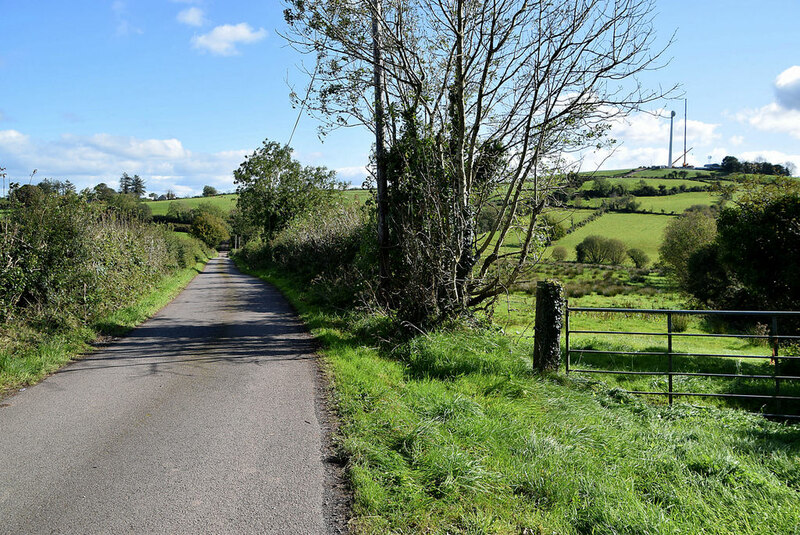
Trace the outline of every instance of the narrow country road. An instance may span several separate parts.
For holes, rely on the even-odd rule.
[[[331,465],[326,464],[326,422],[323,389],[311,339],[280,293],[257,279],[241,274],[225,256],[213,260],[168,307],[131,333],[40,383],[0,402],[0,534],[73,533],[249,533],[300,534],[337,533],[343,529],[343,497]]]

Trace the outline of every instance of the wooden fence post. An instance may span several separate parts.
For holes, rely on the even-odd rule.
[[[535,332],[533,359],[534,371],[554,371],[558,369],[561,359],[560,335],[563,324],[565,301],[563,285],[557,281],[538,281],[536,291]]]

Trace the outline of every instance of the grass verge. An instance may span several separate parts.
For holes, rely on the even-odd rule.
[[[43,336],[24,324],[16,327],[27,332],[17,333],[17,337],[23,339],[22,347],[17,346],[13,352],[8,348],[0,348],[0,396],[22,387],[35,384],[67,363],[92,349],[92,344],[103,336],[120,336],[146,320],[161,309],[180,293],[195,276],[202,271],[205,262],[198,262],[195,266],[180,270],[163,278],[152,290],[143,295],[131,305],[117,310],[88,326],[76,326],[64,329],[55,334]]]
[[[388,319],[364,313],[334,311],[321,306],[307,284],[275,270],[248,271],[280,287],[324,348],[324,364],[331,373],[341,426],[337,443],[347,460],[347,473],[354,492],[354,532],[359,533],[503,533],[512,534],[577,533],[800,533],[800,429],[768,421],[742,411],[685,405],[659,406],[627,396],[601,382],[533,374],[530,370],[530,347],[493,330],[468,330],[434,333],[393,343]]]

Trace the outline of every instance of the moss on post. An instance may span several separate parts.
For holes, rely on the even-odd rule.
[[[563,324],[565,301],[563,285],[557,281],[538,281],[536,291],[535,332],[533,363],[534,370],[542,372],[557,370],[561,362],[560,339],[561,331]]]

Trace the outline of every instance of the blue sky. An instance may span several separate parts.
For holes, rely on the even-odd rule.
[[[148,191],[161,192],[171,188],[181,195],[197,194],[206,183],[223,190],[233,190],[232,170],[266,138],[286,143],[298,113],[290,105],[288,83],[302,85],[305,79],[296,66],[303,60],[280,39],[283,7],[279,1],[195,0],[36,1],[0,0],[0,163],[12,180],[25,183],[36,168],[35,182],[47,177],[72,181],[80,188],[104,182],[115,187],[123,171],[146,178]],[[742,159],[764,158],[777,163],[791,161],[800,168],[800,32],[800,2],[792,0],[751,1],[657,1],[659,40],[663,42],[676,32],[669,66],[644,76],[645,85],[666,87],[678,82],[689,101],[689,162],[703,164],[731,153]],[[359,185],[363,181],[370,148],[369,133],[358,129],[339,130],[320,142],[314,121],[304,115],[292,144],[299,161],[336,169],[342,179]],[[616,168],[666,163],[669,120],[640,113],[612,126],[612,135],[622,143],[613,154],[587,154],[584,167]],[[676,112],[676,147],[683,145],[683,100],[652,105],[648,110],[665,115],[673,108]]]

